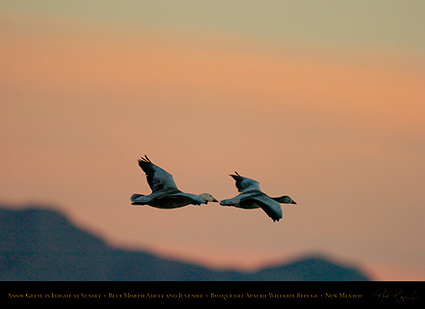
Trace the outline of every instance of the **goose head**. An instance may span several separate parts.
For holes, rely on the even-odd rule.
[[[207,193],[203,193],[198,196],[201,197],[207,205],[208,202],[217,202],[219,201],[215,199],[211,194]]]
[[[282,197],[272,198],[276,201],[280,203],[291,204],[298,204],[288,196],[280,196]]]

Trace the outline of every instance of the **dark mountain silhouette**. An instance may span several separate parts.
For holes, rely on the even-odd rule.
[[[177,281],[190,280],[221,281],[232,280],[242,281],[249,280],[265,280],[269,281],[282,280],[370,280],[365,274],[354,268],[331,262],[321,256],[311,256],[287,264],[267,267],[254,272],[244,272],[233,270],[223,271],[161,257],[144,251],[126,250],[113,247],[106,244],[99,238],[74,226],[66,217],[55,211],[45,209],[41,206],[31,205],[23,209],[16,210],[6,205],[0,206],[0,280],[74,280],[78,281],[87,280],[123,280],[127,281],[138,280],[170,280]]]

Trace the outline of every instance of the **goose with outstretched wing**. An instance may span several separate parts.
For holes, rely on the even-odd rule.
[[[283,213],[279,203],[292,204],[297,204],[289,196],[271,197],[261,191],[258,181],[245,177],[241,176],[236,172],[230,175],[235,180],[235,184],[240,194],[233,198],[220,201],[220,205],[225,206],[231,206],[244,209],[253,209],[260,208],[274,221],[279,221],[283,217]]]
[[[203,193],[199,195],[183,192],[179,190],[174,180],[172,175],[163,169],[151,162],[151,160],[146,155],[138,160],[138,163],[141,169],[145,172],[148,183],[152,191],[150,195],[134,194],[130,197],[132,205],[147,205],[158,208],[165,209],[169,209],[181,207],[191,204],[196,205],[206,204],[209,202],[218,202],[210,193]]]

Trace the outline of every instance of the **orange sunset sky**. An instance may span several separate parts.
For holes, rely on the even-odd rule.
[[[0,1],[0,201],[20,206],[28,202],[38,202],[63,212],[77,225],[95,233],[113,245],[150,250],[159,254],[217,267],[255,268],[265,264],[282,262],[305,254],[316,253],[359,266],[375,280],[425,280],[425,216],[424,207],[425,159],[425,2],[419,1],[41,1]],[[283,205],[284,219],[274,224],[261,210],[244,210],[212,204],[169,210],[130,206],[131,193],[150,193],[145,176],[136,163],[143,153],[172,174],[181,190],[194,193],[210,192],[219,200],[237,195],[234,181],[227,175],[235,171],[259,181],[263,191],[273,196],[288,194],[297,202],[297,206]]]

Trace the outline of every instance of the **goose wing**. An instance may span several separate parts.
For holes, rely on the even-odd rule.
[[[246,198],[241,201],[241,204],[245,203],[249,203],[250,204],[254,203],[261,207],[266,213],[273,221],[278,221],[283,217],[283,213],[280,204],[266,195],[262,193],[260,194],[256,194]]]
[[[239,192],[246,192],[254,190],[259,191],[260,191],[259,182],[249,178],[241,176],[235,171],[236,175],[232,174],[230,176],[235,179],[236,183],[235,184]]]
[[[145,154],[145,157],[141,157],[138,161],[138,163],[142,170],[145,172],[148,183],[153,192],[162,191],[179,191],[174,181],[173,176],[161,168],[151,162],[149,158]]]

